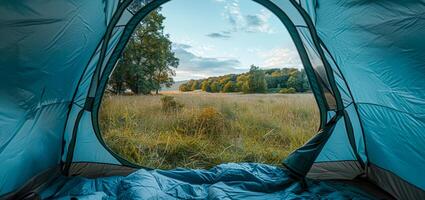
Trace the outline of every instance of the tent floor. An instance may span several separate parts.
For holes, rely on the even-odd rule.
[[[56,181],[41,193],[42,198],[65,199],[72,197],[94,199],[114,198],[121,199],[269,199],[393,199],[392,197],[381,191],[371,184],[361,180],[351,181],[325,181],[307,180],[307,188],[303,188],[301,183],[291,178],[286,170],[277,167],[261,164],[239,164],[231,163],[220,165],[208,170],[174,169],[176,170],[147,170],[141,169],[134,172],[127,176],[115,176],[92,179],[80,177],[62,177]]]
[[[375,198],[389,200],[397,200],[392,195],[388,193],[369,181],[365,179],[361,178],[358,178],[354,180],[338,180],[333,182],[335,182],[350,185],[354,187],[358,188],[367,193],[375,197]]]

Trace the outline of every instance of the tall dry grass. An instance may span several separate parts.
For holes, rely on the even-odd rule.
[[[108,96],[104,98],[100,114],[101,131],[108,146],[116,152],[131,161],[147,167],[168,169],[178,167],[201,168],[209,168],[220,163],[231,162],[258,162],[278,165],[289,153],[306,142],[317,130],[319,119],[319,114],[313,96],[309,94],[256,94],[246,95],[238,94],[176,93],[171,95],[182,107],[172,112],[166,112],[161,103],[161,96]]]

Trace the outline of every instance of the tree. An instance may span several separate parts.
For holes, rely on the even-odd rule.
[[[166,18],[157,10],[152,12],[137,26],[135,31],[129,41],[118,65],[112,77],[113,82],[112,87],[119,92],[122,91],[123,84],[135,94],[149,94],[153,91],[159,92],[161,86],[170,87],[174,82],[172,77],[175,73],[174,68],[178,67],[179,61],[175,56],[172,50],[172,45],[168,35],[164,34],[163,20]],[[125,79],[125,84],[121,81]],[[134,4],[135,8],[138,4]]]
[[[238,76],[236,80],[237,80],[236,85],[236,86],[239,92],[240,91],[241,91],[245,93],[248,93],[248,85],[247,87],[248,75],[246,74],[242,74]]]
[[[200,88],[200,85],[198,81],[196,80],[194,80],[191,85],[191,89],[192,91],[197,90]]]
[[[209,82],[206,80],[204,80],[201,85],[201,90],[205,92],[211,92],[211,88]]]
[[[251,65],[250,71],[249,73],[247,85],[248,93],[265,93],[267,90],[267,84],[265,79],[265,75],[264,71],[260,70],[259,67],[255,66],[256,65]]]
[[[217,93],[221,91],[221,87],[219,83],[215,81],[213,81],[210,85],[211,92],[213,93]]]
[[[294,72],[290,74],[290,76],[287,82],[288,89],[289,88],[293,88],[298,92],[304,92],[304,81],[305,81],[303,76],[301,72],[297,70],[297,71]]]
[[[111,75],[111,76],[109,80],[109,84],[112,90],[111,91],[115,94],[122,94],[125,92],[126,88],[126,70],[128,70],[124,67],[117,67]]]
[[[157,61],[156,67],[154,71],[154,78],[156,94],[158,94],[158,92],[162,84],[166,87],[171,87],[171,86],[174,82],[173,78],[171,77],[175,76],[175,72],[174,68],[177,68],[179,64],[179,59],[175,57],[175,55],[173,51],[172,50],[172,43],[169,39],[169,36],[167,35],[162,34],[158,40],[159,45],[160,45],[158,49],[157,48],[158,54],[156,61]]]
[[[224,86],[222,90],[222,92],[227,93],[231,92],[235,92],[237,91],[236,84],[234,81],[230,81],[228,82],[224,85]]]
[[[186,92],[191,91],[188,84],[181,84],[179,87],[179,91],[184,92]]]

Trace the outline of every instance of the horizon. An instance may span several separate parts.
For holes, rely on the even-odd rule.
[[[222,76],[231,75],[237,75],[245,73],[248,73],[249,71],[249,69],[246,70],[248,71],[244,71],[237,73],[229,73],[216,76],[211,76],[203,78],[189,79],[180,80],[176,80],[174,81],[175,83],[178,82],[183,82],[193,80],[201,80],[209,78],[217,78]],[[260,70],[270,70],[277,69],[275,70],[290,69],[296,69],[300,71],[303,69],[301,68],[302,69],[295,67],[284,67],[278,68],[280,67],[268,68],[261,68],[260,66]]]

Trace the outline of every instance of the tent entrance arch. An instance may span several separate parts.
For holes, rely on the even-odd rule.
[[[98,85],[96,96],[93,99],[93,105],[92,120],[94,124],[95,131],[98,138],[109,151],[112,152],[106,145],[102,138],[98,122],[98,114],[104,92],[106,88],[107,82],[110,75],[113,71],[115,64],[124,50],[125,45],[119,45],[112,53],[111,59],[107,63],[102,75],[99,75],[100,79],[101,80],[93,79],[93,81],[98,81],[98,83],[92,83],[92,85]],[[314,69],[311,64],[304,46],[303,46],[300,35],[296,31],[296,27],[285,13],[268,0],[252,0],[264,6],[276,15],[286,27],[291,27],[292,32],[290,32],[291,38],[299,40],[296,44],[298,51],[304,56],[303,63],[310,68],[305,70],[309,72],[314,75]],[[136,27],[149,13],[164,4],[171,0],[162,0],[160,1],[154,1],[135,12],[133,18],[127,23],[132,26],[127,26],[123,34],[127,37],[122,37],[118,43],[119,44],[126,44],[130,38]],[[330,107],[325,103],[327,102],[322,100],[325,94],[320,86],[316,84],[320,78],[319,76],[309,76],[312,82],[316,85],[315,88],[319,88],[317,92],[315,89],[316,100],[319,99],[317,102],[321,111],[320,117],[321,121],[320,126],[323,127],[326,122],[326,110]],[[118,160],[125,160],[114,153]],[[132,164],[128,164],[131,166],[144,167]],[[114,56],[115,53],[118,56]],[[123,162],[127,163],[129,162],[125,161]]]
[[[419,147],[425,145],[425,122],[424,109],[425,65],[423,61],[425,42],[421,36],[425,33],[423,15],[425,5],[422,0],[403,2],[388,2],[388,7],[375,2],[356,4],[345,1],[338,3],[322,0],[311,1],[299,0],[282,1],[278,0],[253,0],[271,11],[283,22],[291,36],[302,60],[321,113],[321,126],[318,134],[305,145],[288,157],[283,163],[295,176],[317,179],[340,179],[351,180],[361,176],[400,199],[423,199],[425,186],[425,154]],[[0,110],[1,124],[0,160],[5,169],[0,171],[0,195],[6,197],[30,191],[60,175],[78,175],[92,177],[127,174],[140,167],[126,161],[107,148],[100,136],[97,119],[97,115],[107,80],[135,27],[152,10],[167,2],[163,0],[146,1],[138,0],[110,1],[74,1],[61,0],[53,2],[12,2],[1,5],[0,35],[4,36],[0,44],[1,65]],[[141,8],[135,13],[128,7],[138,4]]]

